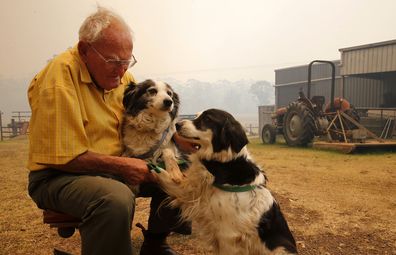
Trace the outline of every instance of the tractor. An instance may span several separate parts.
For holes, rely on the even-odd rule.
[[[292,102],[286,107],[277,109],[272,115],[272,124],[266,124],[262,130],[262,139],[263,143],[271,144],[275,142],[277,134],[283,134],[286,143],[290,146],[306,146],[311,143],[315,137],[327,137],[328,140],[346,142],[354,140],[364,140],[366,136],[366,132],[360,132],[359,117],[357,113],[351,105],[346,99],[334,97],[335,89],[335,66],[333,62],[324,60],[314,60],[308,66],[307,96],[300,90],[298,99]],[[316,96],[310,97],[311,89],[311,71],[313,63],[326,63],[330,65],[332,69],[331,84],[331,93],[330,102],[325,106],[325,96]]]

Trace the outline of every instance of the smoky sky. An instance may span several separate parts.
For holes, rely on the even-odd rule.
[[[341,48],[395,39],[396,20],[394,16],[396,1],[392,0],[373,1],[369,0],[290,0],[278,1],[244,0],[102,0],[95,1],[61,0],[39,0],[35,1],[16,0],[0,2],[0,25],[3,36],[0,42],[1,61],[0,78],[30,76],[40,70],[51,57],[78,43],[78,28],[86,16],[95,11],[98,4],[118,12],[130,25],[135,33],[134,54],[139,62],[131,71],[137,76],[158,78],[171,77],[181,80],[194,79],[213,81],[224,79],[232,80],[250,79],[274,81],[274,69],[309,63],[312,59],[324,59],[333,60],[341,58],[337,49]]]

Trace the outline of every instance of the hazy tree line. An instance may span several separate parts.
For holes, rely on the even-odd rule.
[[[183,114],[193,114],[209,108],[218,108],[226,110],[234,114],[241,115],[252,114],[257,115],[258,107],[260,105],[274,104],[274,88],[272,84],[266,81],[244,80],[233,82],[225,80],[221,80],[216,82],[205,82],[191,79],[185,82],[181,82],[174,79],[163,79],[169,83],[180,96],[181,106],[180,112]]]
[[[221,80],[216,82],[206,82],[192,79],[185,82],[182,82],[172,78],[165,79],[165,81],[169,83],[180,96],[181,103],[180,114],[194,114],[208,108],[218,108],[226,110],[236,115],[250,115],[256,118],[259,105],[274,104],[274,88],[272,84],[266,81],[246,80],[242,80],[233,82],[225,80]],[[28,105],[27,96],[27,90],[31,77],[26,78],[10,79],[0,79],[0,109],[3,113],[3,120],[9,121],[12,111],[23,111],[30,110]]]

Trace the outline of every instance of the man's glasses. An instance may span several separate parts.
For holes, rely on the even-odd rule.
[[[127,67],[128,69],[134,66],[137,62],[137,61],[132,53],[132,59],[128,60],[109,59],[107,59],[90,44],[89,45],[104,62],[109,65],[113,67],[121,67],[119,66]]]

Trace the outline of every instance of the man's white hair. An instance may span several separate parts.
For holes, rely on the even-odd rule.
[[[130,32],[133,38],[132,30],[122,17],[116,13],[110,10],[100,6],[98,6],[98,10],[94,13],[87,17],[82,24],[79,30],[79,40],[85,42],[92,43],[96,41],[101,38],[103,30],[108,27],[111,23],[115,21],[124,26],[126,30]]]

